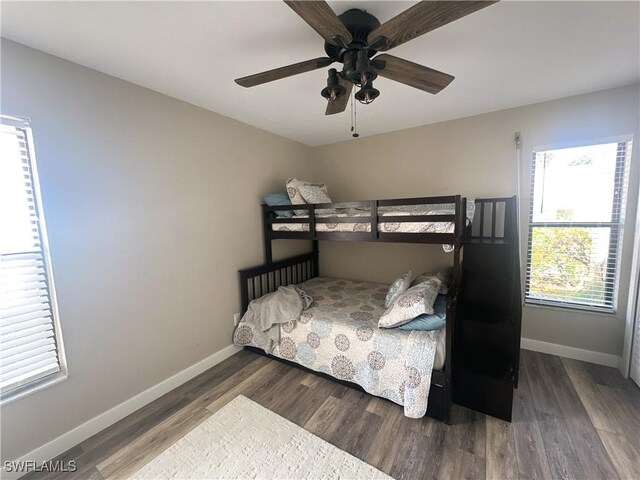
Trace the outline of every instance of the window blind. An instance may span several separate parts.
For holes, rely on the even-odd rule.
[[[630,139],[587,146],[534,152],[532,163],[525,298],[525,302],[555,305],[599,311],[614,312],[618,285],[619,256],[624,222],[624,208],[626,204],[626,183],[632,144]]]
[[[36,383],[48,380],[53,375],[64,370],[64,361],[61,351],[61,338],[55,315],[55,300],[47,247],[45,226],[41,207],[29,125],[26,121],[0,116],[0,383],[0,397],[3,401],[18,392],[22,392]]]

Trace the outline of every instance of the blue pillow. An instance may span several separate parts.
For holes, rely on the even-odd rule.
[[[265,203],[269,206],[278,206],[291,205],[291,202],[286,191],[281,193],[277,193],[267,194],[263,196]],[[283,210],[281,211],[276,211],[276,215],[280,217],[292,217],[295,213],[291,210]]]
[[[420,315],[409,322],[396,328],[406,330],[414,330],[427,331],[440,329],[446,325],[446,295],[438,295],[434,303],[434,314],[429,315],[425,314]]]

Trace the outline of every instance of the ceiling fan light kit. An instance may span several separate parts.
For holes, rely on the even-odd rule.
[[[325,115],[343,112],[346,108],[354,85],[360,89],[353,96],[361,103],[370,104],[380,95],[380,91],[372,86],[378,75],[433,94],[438,93],[453,81],[454,76],[387,54],[376,54],[390,49],[490,5],[496,1],[421,1],[383,24],[373,15],[361,9],[351,9],[337,16],[325,1],[283,1],[325,40],[324,48],[326,56],[237,79],[236,83],[247,88],[325,67],[337,62],[342,63],[341,72],[332,67],[328,73],[327,85],[320,94],[328,100]]]

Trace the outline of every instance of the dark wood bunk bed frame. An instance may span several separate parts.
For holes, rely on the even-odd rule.
[[[479,215],[479,230],[472,224],[466,226],[467,199],[459,195],[307,205],[283,206],[262,206],[265,264],[240,271],[241,316],[245,313],[251,300],[275,291],[279,287],[303,282],[319,276],[319,241],[340,241],[444,244],[453,245],[452,286],[447,294],[446,315],[446,347],[444,370],[432,372],[427,415],[449,424],[451,408],[454,398],[454,378],[456,349],[463,332],[458,332],[457,317],[463,282],[463,249],[466,244],[492,245],[509,243],[517,237],[515,197],[476,199],[476,219]],[[453,233],[387,233],[378,231],[378,224],[387,222],[454,222]],[[455,204],[455,214],[416,215],[410,214],[399,216],[379,215],[378,207],[394,207],[436,204]],[[272,241],[277,239],[295,239],[312,241],[312,252],[277,261],[272,260]],[[370,223],[370,232],[317,232],[316,225],[322,223]],[[315,216],[318,209],[335,209],[340,208],[364,208],[370,210],[370,216],[350,217]],[[247,346],[248,350],[264,355],[360,390],[364,390],[361,386],[305,367],[299,364],[268,354],[259,348]],[[279,223],[295,223],[308,224],[308,231],[274,231],[271,226]],[[276,217],[276,211],[308,210],[306,217]],[[501,220],[498,207],[503,204]],[[515,365],[516,378],[517,382],[517,365]]]

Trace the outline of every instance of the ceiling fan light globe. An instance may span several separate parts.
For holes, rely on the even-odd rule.
[[[361,103],[366,104],[370,104],[380,95],[380,91],[376,89],[373,86],[369,85],[362,88],[355,94],[355,98]]]
[[[377,72],[371,66],[367,51],[363,49],[358,51],[357,54],[356,68],[352,75],[352,79],[355,84],[359,86],[365,86],[377,78]]]
[[[370,68],[362,72],[356,72],[353,77],[353,83],[358,86],[363,87],[369,85],[377,78],[378,74],[375,70]]]
[[[346,89],[339,84],[333,87],[325,87],[321,92],[322,96],[329,101],[336,101],[346,93]]]
[[[325,98],[330,101],[334,101],[341,97],[341,96],[345,94],[346,90],[340,83],[336,68],[332,68],[328,70],[327,86],[321,91],[321,95]]]

